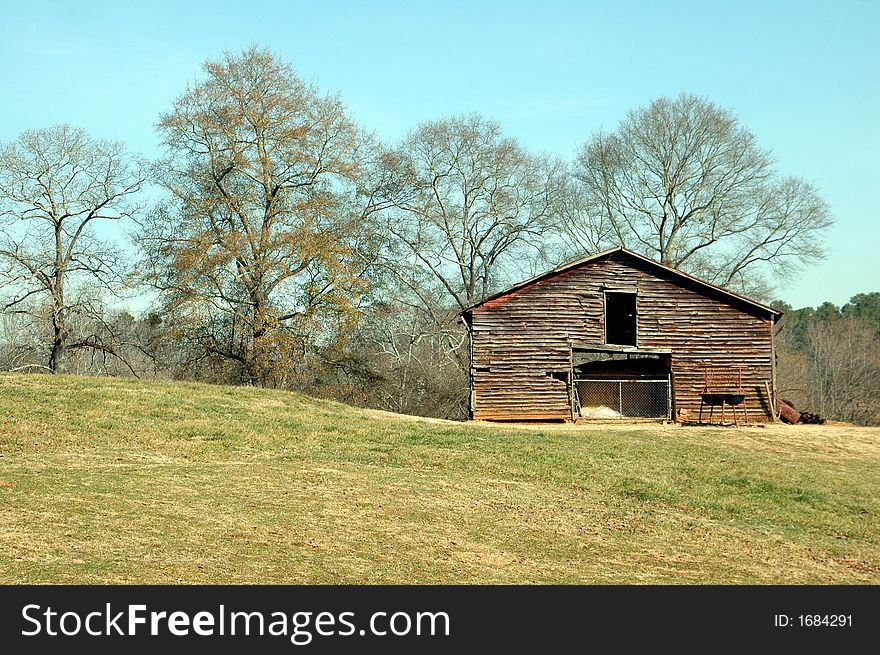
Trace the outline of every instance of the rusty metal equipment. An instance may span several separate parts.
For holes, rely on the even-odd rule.
[[[704,366],[703,371],[704,388],[700,395],[701,400],[699,418],[701,424],[704,406],[709,406],[709,422],[711,423],[715,406],[721,406],[721,423],[725,423],[725,407],[730,407],[732,412],[734,425],[738,426],[737,407],[743,411],[745,423],[748,423],[748,413],[746,403],[746,391],[743,387],[742,379],[745,366],[737,366],[726,368]]]

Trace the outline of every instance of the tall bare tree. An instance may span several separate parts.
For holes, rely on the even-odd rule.
[[[236,369],[246,382],[263,385],[282,383],[288,363],[302,356],[306,342],[322,338],[323,316],[346,314],[363,286],[362,263],[353,253],[361,236],[360,223],[341,199],[351,188],[358,172],[358,134],[338,98],[323,96],[300,80],[290,66],[276,59],[270,52],[253,48],[204,63],[204,78],[177,99],[171,112],[162,116],[158,127],[168,154],[157,166],[157,180],[170,192],[171,200],[144,223],[138,237],[148,256],[147,276],[161,294],[165,309],[196,357],[217,358]]]
[[[516,276],[528,269],[531,257],[540,250],[543,236],[548,229],[555,187],[561,183],[558,164],[529,155],[513,138],[504,137],[498,124],[476,114],[423,123],[386,157],[383,193],[379,194],[386,208],[384,225],[392,236],[391,245],[395,253],[395,272],[414,293],[421,294],[425,286],[438,286],[445,297],[445,304],[462,309],[484,298],[511,273]]]
[[[760,287],[767,275],[783,277],[823,257],[822,233],[832,222],[828,206],[814,187],[800,178],[779,176],[768,152],[759,147],[753,134],[741,125],[733,113],[696,96],[684,94],[674,99],[663,97],[629,114],[613,133],[599,133],[583,146],[575,166],[577,207],[561,221],[560,232],[572,250],[594,249],[597,244],[627,246],[675,267],[701,275],[717,283],[742,289]]]
[[[518,279],[531,272],[544,247],[543,238],[550,228],[556,190],[565,180],[559,163],[530,155],[515,140],[503,135],[499,124],[476,115],[465,115],[421,124],[394,148],[384,152],[372,168],[371,195],[364,212],[386,236],[375,266],[380,270],[361,331],[363,342],[372,346],[375,366],[382,372],[383,384],[376,387],[384,406],[393,410],[451,417],[461,417],[466,398],[467,332],[458,320],[458,311],[481,300],[511,279]]]
[[[112,346],[95,330],[75,330],[73,318],[78,314],[88,315],[87,325],[102,321],[100,314],[93,312],[90,293],[84,292],[83,286],[114,291],[123,270],[119,253],[111,241],[98,235],[97,223],[130,218],[138,207],[134,201],[144,182],[143,168],[128,157],[122,144],[92,139],[82,130],[63,125],[54,128],[24,132],[16,142],[0,147],[0,272],[4,282],[0,307],[6,311],[44,317],[50,328],[51,341],[47,364],[52,371],[63,371],[68,350],[87,348],[113,354]]]

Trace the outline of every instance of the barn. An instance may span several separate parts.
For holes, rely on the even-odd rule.
[[[695,420],[715,411],[718,398],[727,399],[747,422],[772,420],[775,395],[774,328],[782,312],[721,287],[713,285],[624,248],[615,248],[571,262],[496,294],[461,312],[470,332],[470,416],[472,420],[573,421],[594,418]]]

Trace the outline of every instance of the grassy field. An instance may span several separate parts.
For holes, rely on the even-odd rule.
[[[738,429],[649,426],[535,429],[421,420],[358,409],[288,393],[242,388],[98,378],[0,374],[0,583],[879,583],[880,575],[880,429],[801,426]]]

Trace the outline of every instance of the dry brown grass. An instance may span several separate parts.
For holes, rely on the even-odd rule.
[[[288,393],[241,388],[92,378],[4,375],[0,377],[0,558],[1,582],[455,583],[582,582],[877,583],[880,579],[880,429],[815,426],[781,426],[737,429],[664,426],[504,426],[436,421],[363,410]]]

